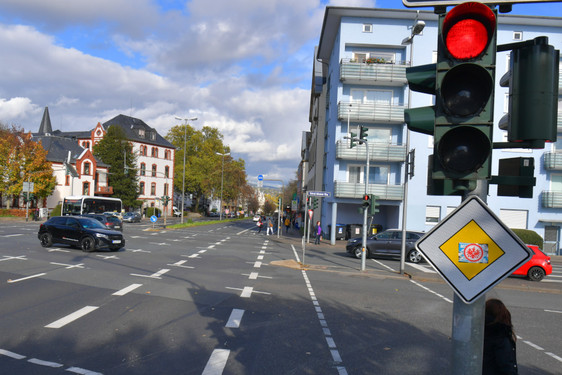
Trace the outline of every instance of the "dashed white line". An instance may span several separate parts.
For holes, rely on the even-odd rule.
[[[225,327],[230,328],[239,328],[242,318],[244,314],[245,310],[239,309],[233,309],[229,318],[225,326]]]
[[[223,371],[229,356],[231,350],[223,349],[214,349],[203,371],[202,375],[221,375]]]
[[[10,283],[14,283],[30,279],[43,276],[47,274],[45,273],[41,273],[37,274],[29,276],[14,280],[9,279],[7,282]]]
[[[58,368],[63,367],[63,364],[58,363],[54,362],[46,361],[34,358],[30,359],[29,358],[28,362],[38,365],[45,366],[45,367]]]
[[[85,306],[85,307],[60,319],[45,326],[45,328],[52,328],[57,329],[62,327],[94,311],[100,307],[97,306]]]
[[[26,356],[21,355],[7,350],[1,349],[0,350],[0,355],[3,355],[11,358],[20,360],[26,358]]]
[[[141,284],[131,284],[131,285],[122,289],[118,291],[113,293],[112,295],[118,296],[122,296],[136,289],[141,286],[143,285]]]

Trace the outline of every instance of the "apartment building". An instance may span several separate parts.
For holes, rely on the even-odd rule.
[[[364,144],[351,148],[346,137],[360,126],[368,127],[369,156],[370,166],[369,170],[368,193],[379,197],[380,211],[373,217],[373,223],[383,229],[401,228],[405,210],[407,229],[427,231],[460,204],[460,197],[427,195],[428,158],[433,152],[433,137],[408,131],[404,121],[404,108],[434,105],[434,96],[409,91],[405,73],[407,67],[433,63],[437,55],[438,16],[429,11],[336,7],[326,7],[320,40],[314,55],[309,120],[312,128],[303,137],[302,185],[304,191],[331,191],[331,198],[323,198],[313,220],[321,220],[324,227],[346,224],[362,224],[363,217],[359,210],[365,190],[365,163],[367,155]],[[545,251],[552,254],[560,252],[560,228],[562,220],[562,117],[559,111],[558,122],[559,140],[539,150],[521,149],[493,150],[492,175],[498,175],[498,159],[521,156],[534,158],[536,183],[532,199],[497,196],[497,186],[489,185],[488,206],[510,227],[536,230],[545,240]],[[509,13],[498,16],[497,44],[507,44],[547,35],[550,45],[562,46],[562,18],[521,16]],[[497,54],[494,106],[494,142],[506,142],[507,132],[498,128],[497,123],[508,110],[508,88],[499,87],[500,78],[509,70],[509,52],[501,52]],[[426,23],[423,32],[411,38],[413,26],[417,19]],[[409,174],[405,190],[407,160],[413,160],[413,175]],[[408,159],[408,153],[416,156]]]

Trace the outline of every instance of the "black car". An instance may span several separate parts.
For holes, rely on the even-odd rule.
[[[128,212],[123,215],[123,222],[130,222],[128,223],[140,222],[141,220],[141,214],[137,212]]]
[[[112,215],[104,214],[85,214],[81,216],[88,217],[98,220],[101,223],[107,228],[109,229],[122,231],[123,229],[122,223],[118,217]]]
[[[67,244],[73,246],[79,247],[84,251],[90,252],[99,249],[109,249],[115,252],[125,246],[125,240],[121,232],[108,229],[98,221],[92,218],[80,216],[59,216],[50,219],[40,225],[38,235],[40,242],[43,247],[51,247],[54,243]]]
[[[402,230],[398,229],[390,229],[367,237],[367,248],[366,257],[377,256],[387,256],[400,258],[401,252],[402,234]],[[415,247],[415,243],[425,234],[421,232],[406,231],[406,260],[413,263],[418,263],[422,260],[422,256]],[[346,247],[347,252],[360,259],[362,255],[362,236],[348,240]]]

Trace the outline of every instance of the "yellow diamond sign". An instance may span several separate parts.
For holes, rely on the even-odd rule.
[[[420,239],[416,244],[416,248],[453,289],[458,296],[466,303],[471,303],[480,297],[512,273],[532,256],[531,250],[498,218],[480,198],[473,196],[466,200]]]
[[[504,252],[473,219],[463,227],[440,247],[443,252],[468,280],[470,280],[493,263],[496,260],[504,254]],[[475,249],[475,251],[469,252],[470,249]]]

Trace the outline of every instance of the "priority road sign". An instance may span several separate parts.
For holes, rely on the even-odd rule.
[[[417,242],[416,247],[433,267],[445,280],[462,300],[468,304],[473,302],[508,276],[533,256],[532,252],[488,207],[479,197],[472,196],[464,202]]]

